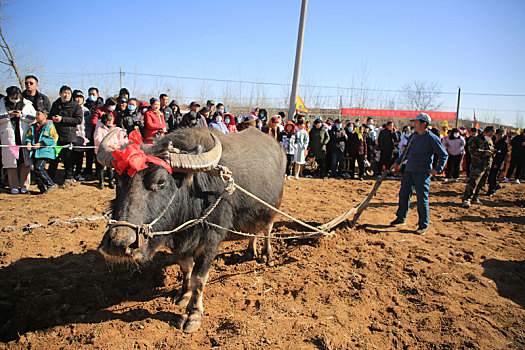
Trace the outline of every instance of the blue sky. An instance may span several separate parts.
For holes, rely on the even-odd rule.
[[[247,84],[219,83],[194,80],[137,76],[131,73],[148,73],[173,76],[251,81],[289,84],[292,78],[301,0],[234,1],[93,1],[88,2],[13,0],[6,10],[9,20],[4,29],[12,43],[21,49],[24,59],[33,56],[38,67],[42,90],[56,96],[61,83],[84,89],[97,83],[105,93],[116,93],[118,89],[118,75],[104,75],[122,69],[130,74],[124,75],[124,85],[135,90],[131,93],[144,96],[168,89],[185,103],[206,95],[217,100],[224,98],[230,88],[232,95],[242,95],[246,98],[262,94],[266,102],[283,105],[288,87]],[[310,0],[308,4],[301,74],[301,84],[361,88],[398,91],[405,83],[416,80],[437,83],[443,92],[456,92],[459,85],[462,89],[461,116],[471,117],[475,107],[477,117],[488,120],[497,118],[508,124],[516,123],[516,111],[520,111],[525,120],[525,97],[504,97],[469,95],[474,92],[525,95],[525,0],[483,1],[328,1]],[[346,108],[356,103],[348,97],[350,90],[301,87],[299,92],[307,106],[318,103],[333,107],[342,99]],[[398,94],[385,92],[372,94],[367,100],[372,109],[382,100],[400,100]],[[456,95],[441,95],[442,110],[451,111],[455,109]]]

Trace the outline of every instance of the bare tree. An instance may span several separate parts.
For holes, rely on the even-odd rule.
[[[357,91],[358,89],[357,100],[357,108],[363,108],[369,106],[369,101],[371,97],[370,93],[369,82],[368,82],[370,74],[370,69],[365,61],[364,63],[361,64],[361,67],[357,77],[358,82]]]
[[[402,98],[406,107],[411,110],[421,111],[430,110],[436,110],[442,106],[442,102],[439,100],[440,96],[440,85],[434,82],[416,81],[412,81],[402,86]]]
[[[0,16],[0,47],[2,51],[2,58],[0,59],[0,63],[12,68],[15,74],[18,79],[21,89],[24,89],[23,81],[18,69],[13,52],[4,34],[3,29],[5,22],[3,16]],[[5,2],[0,0],[0,11],[4,12],[3,11],[5,7]]]
[[[210,87],[207,81],[207,80],[202,79],[201,84],[197,93],[198,98],[201,103],[205,102],[206,100],[210,98],[211,94],[210,89]]]
[[[524,125],[524,120],[522,115],[521,112],[517,112],[516,115],[516,120],[515,124],[516,128],[522,129]]]

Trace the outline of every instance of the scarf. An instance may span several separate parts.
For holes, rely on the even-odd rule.
[[[359,140],[362,141],[363,141],[363,135],[361,131],[362,127],[360,126],[356,128],[356,133],[358,137]]]

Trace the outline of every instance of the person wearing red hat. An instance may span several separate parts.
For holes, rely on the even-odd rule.
[[[230,134],[237,133],[238,131],[236,126],[235,119],[233,115],[229,113],[226,113],[223,115],[224,119],[224,123],[226,124],[228,131]]]

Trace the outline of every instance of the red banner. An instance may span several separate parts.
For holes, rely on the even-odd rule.
[[[456,113],[454,112],[423,111],[416,111],[394,110],[369,109],[349,108],[342,108],[342,115],[346,116],[367,117],[376,117],[399,118],[414,118],[420,113],[425,113],[429,115],[431,119],[452,120],[456,120]]]

